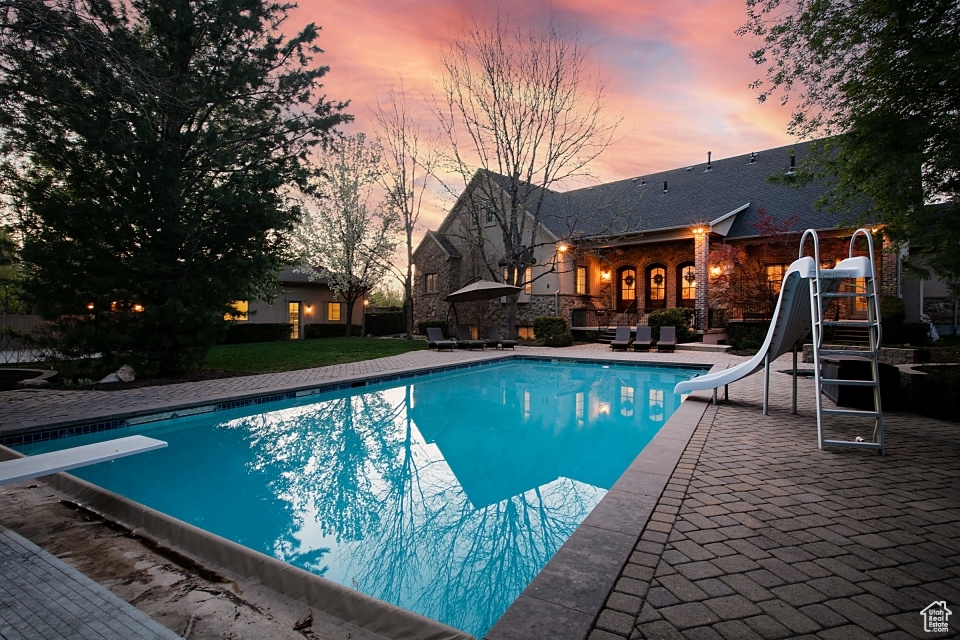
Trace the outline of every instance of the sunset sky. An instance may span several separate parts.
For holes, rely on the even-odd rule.
[[[758,105],[755,91],[748,87],[760,71],[747,56],[757,42],[737,36],[734,30],[745,21],[744,0],[676,0],[668,3],[649,0],[530,0],[499,5],[511,24],[524,27],[559,20],[568,30],[576,29],[598,69],[609,78],[611,111],[623,113],[619,142],[593,164],[593,172],[605,182],[706,161],[707,150],[719,159],[794,142],[785,132],[789,111],[774,101]],[[492,17],[498,4],[479,0],[361,0],[341,1],[301,0],[286,26],[291,29],[312,21],[322,27],[320,45],[325,51],[319,61],[332,69],[324,80],[327,97],[338,100],[351,100],[350,112],[357,118],[353,130],[373,132],[370,108],[385,95],[387,86],[402,74],[408,95],[436,93],[441,50],[472,15]],[[434,211],[422,222],[425,228],[436,228],[442,211]]]

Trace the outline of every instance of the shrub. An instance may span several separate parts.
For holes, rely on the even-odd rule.
[[[304,337],[308,339],[344,337],[346,332],[345,324],[316,323],[304,325]],[[351,336],[358,337],[362,335],[361,326],[354,324],[351,328]]]
[[[573,345],[573,336],[569,333],[563,333],[561,334],[551,334],[544,338],[544,346],[551,347],[567,347]]]
[[[947,366],[924,367],[919,369],[928,375],[922,376],[913,376],[912,383],[911,404],[913,409],[921,414],[950,421],[957,422],[960,415],[960,366]]]
[[[449,335],[447,322],[443,321],[425,321],[417,324],[417,331],[419,335],[425,336],[428,328],[439,327],[442,333],[445,337]]]
[[[768,323],[760,324],[750,324],[734,323],[727,326],[727,332],[728,336],[727,341],[735,350],[757,350],[762,344],[769,327]]]
[[[538,340],[544,340],[550,336],[565,334],[568,330],[567,320],[559,316],[541,316],[533,319],[533,328],[535,336]]]
[[[929,326],[925,323],[904,323],[903,328],[904,343],[916,346],[922,346],[926,344],[929,338],[928,334],[929,330]]]
[[[693,309],[685,308],[671,308],[667,309],[659,309],[651,312],[647,323],[651,327],[653,340],[658,342],[661,326],[676,326],[676,338],[678,343],[691,341],[695,333],[690,327],[694,313]]]
[[[286,323],[230,323],[227,331],[226,344],[234,344],[279,341],[290,339],[291,327]]]
[[[893,296],[884,296],[880,298],[880,312],[882,327],[883,341],[888,344],[902,344],[905,340],[905,334],[904,330],[906,313],[905,306],[902,300]]]

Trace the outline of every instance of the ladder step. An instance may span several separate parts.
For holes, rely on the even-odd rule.
[[[836,298],[847,298],[868,297],[873,295],[865,292],[861,293],[840,292],[838,293],[829,293],[825,292],[821,294],[825,297]]]
[[[870,442],[842,441],[838,440],[823,440],[823,446],[835,446],[856,447],[870,449],[875,449],[877,450],[882,449],[882,445],[878,443]]]
[[[862,351],[853,349],[845,350],[823,349],[818,350],[819,355],[843,355],[867,357],[875,357],[876,353],[872,351]]]
[[[841,409],[822,409],[822,414],[868,417],[879,417],[879,413],[875,411],[869,410]]]
[[[821,378],[820,382],[824,385],[830,384],[831,385],[840,385],[864,387],[877,387],[877,382],[870,380],[858,380],[836,379],[829,379]]]
[[[877,326],[876,323],[865,320],[861,321],[855,320],[825,320],[821,323],[825,326],[859,327],[870,328]]]

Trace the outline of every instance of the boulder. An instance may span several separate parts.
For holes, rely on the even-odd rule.
[[[116,373],[116,374],[120,381],[127,382],[131,382],[135,380],[135,371],[131,366],[127,365],[123,365]]]

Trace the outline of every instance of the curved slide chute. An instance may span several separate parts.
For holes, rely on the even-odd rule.
[[[810,334],[812,318],[809,281],[817,276],[817,265],[813,258],[806,256],[793,262],[785,273],[771,324],[762,346],[755,356],[749,360],[731,368],[697,377],[677,384],[674,391],[678,394],[698,390],[716,389],[750,375],[763,368],[778,357],[791,351],[796,343]],[[764,414],[767,407],[768,379],[764,391]]]

